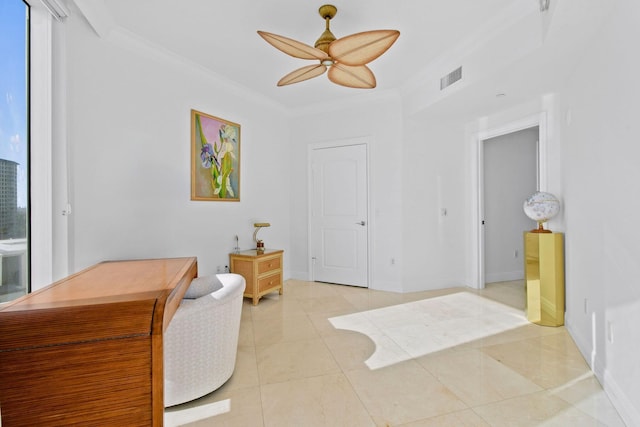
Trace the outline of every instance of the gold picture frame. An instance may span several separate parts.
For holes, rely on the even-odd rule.
[[[240,125],[196,110],[191,110],[191,200],[202,201],[240,201]]]

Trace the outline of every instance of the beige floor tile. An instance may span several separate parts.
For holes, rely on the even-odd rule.
[[[485,300],[483,298],[466,292],[457,292],[431,298],[409,302],[405,306],[410,308],[414,311],[423,313],[427,318],[427,323],[431,324],[442,321],[461,318],[478,316],[481,312],[479,304]],[[473,311],[469,311],[469,306],[468,302],[471,297],[475,303],[472,307]],[[461,302],[467,302],[466,307],[461,306]]]
[[[439,289],[426,291],[412,292],[401,294],[402,302],[409,302],[428,299],[452,294],[466,291],[470,288],[462,287],[453,287],[451,288]]]
[[[399,326],[383,330],[383,333],[393,340],[406,352],[415,358],[444,351],[449,351],[458,344],[466,341],[455,333],[453,334],[445,333],[444,328],[436,326],[431,326],[424,324],[409,324],[405,326]]]
[[[577,349],[570,350],[564,337],[557,339],[555,335],[532,338],[505,344],[485,347],[480,350],[492,357],[545,389],[559,387],[572,381],[591,371]]]
[[[526,301],[524,280],[517,280],[519,281],[514,281],[494,283],[484,289],[475,291],[480,295],[487,297],[519,309],[524,310]]]
[[[329,323],[334,327],[338,329],[337,333],[341,333],[341,331],[349,331],[356,332],[367,335],[383,334],[382,330],[370,315],[371,311],[369,311],[353,312],[342,315],[332,316],[328,318]],[[372,311],[378,311],[378,309]]]
[[[599,426],[598,421],[558,398],[545,391],[518,397],[472,409],[493,427],[511,427],[516,426],[527,427],[531,426],[560,427],[577,426],[575,427]]]
[[[289,280],[284,283],[284,291],[286,295],[298,299],[320,298],[325,297],[330,297],[339,295],[336,285],[330,285],[318,282],[306,282],[295,280]]]
[[[274,318],[281,318],[296,315],[303,315],[305,313],[297,299],[288,297],[286,294],[281,296],[277,292],[260,299],[259,303],[255,306],[251,306],[251,316],[254,326],[256,322],[262,322]]]
[[[434,322],[433,315],[429,312],[428,308],[422,306],[422,301],[416,302],[409,302],[368,310],[358,314],[368,319],[380,329],[387,329],[395,327],[415,324],[424,325]]]
[[[320,284],[325,285],[329,287],[337,294],[345,296],[350,295],[359,296],[363,298],[367,298],[364,296],[371,293],[378,292],[369,288],[358,286],[345,285],[335,284],[328,284],[320,282],[313,282]]]
[[[239,346],[237,351],[236,360],[236,365],[233,373],[231,377],[224,385],[225,390],[233,390],[241,388],[255,387],[259,385],[259,380],[255,348],[254,346]]]
[[[548,334],[540,335],[539,340],[540,343],[543,348],[553,352],[561,356],[566,357],[571,359],[584,360],[576,345],[565,328],[563,327],[555,334]]]
[[[251,299],[245,298],[244,297],[243,302],[241,314],[241,322],[250,322],[251,320]]]
[[[254,346],[255,344],[254,337],[254,333],[253,322],[250,320],[250,314],[248,319],[242,319],[240,323],[238,342],[238,346]]]
[[[466,318],[453,318],[428,324],[414,324],[408,323],[403,326],[396,326],[382,331],[399,344],[402,348],[414,357],[419,357],[441,351],[455,351],[480,339],[498,334],[517,327],[521,320],[516,319],[512,321],[500,315],[493,315],[489,316]]]
[[[206,427],[210,426],[235,427],[258,427],[263,426],[263,419],[260,392],[258,387],[228,391],[224,387],[197,400],[173,407],[165,410],[165,427],[176,427],[180,426],[191,427]]]
[[[369,310],[403,303],[402,294],[368,290],[360,288],[356,288],[358,291],[350,292],[341,292],[342,296],[358,310]]]
[[[345,372],[356,392],[378,426],[397,425],[435,416],[467,408],[467,406],[416,362],[409,361],[376,370],[362,369]]]
[[[393,341],[385,335],[381,334],[373,334],[367,335],[350,331],[344,331],[341,333],[323,337],[324,341],[343,371],[363,368],[376,369],[403,362],[411,359],[411,356],[403,350]]]
[[[341,331],[338,333],[323,337],[323,340],[333,355],[338,364],[343,371],[349,370],[366,368],[365,361],[371,357],[376,352],[376,343],[368,336],[357,332],[349,331]]]
[[[323,313],[309,313],[308,316],[320,336],[325,336],[342,333],[341,325],[336,324],[335,319],[344,316],[352,316],[355,314],[353,308],[344,308]]]
[[[283,342],[319,338],[319,335],[306,314],[300,315],[293,315],[285,317],[271,319],[267,322],[257,322],[253,325],[255,346],[259,346]]]
[[[318,339],[284,342],[256,347],[257,363],[260,381],[261,385],[327,374],[340,372],[338,365],[322,339]]]
[[[262,401],[264,409],[266,427],[295,427],[302,426],[306,427],[373,426],[373,422],[349,383],[343,374],[332,374],[262,386]]]
[[[610,401],[593,373],[588,373],[573,382],[549,391],[554,395],[573,405],[580,410],[609,427],[624,427],[624,423]]]
[[[440,382],[454,393],[464,402],[471,407],[499,401],[509,398],[540,391],[540,387],[478,350],[470,350],[432,356],[424,356],[417,361],[437,378]]]
[[[426,419],[404,424],[398,427],[490,427],[490,425],[474,412],[469,409]]]
[[[533,338],[548,335],[563,333],[563,328],[556,328],[546,327],[530,323],[526,323],[516,327],[493,334],[486,335],[461,345],[459,349],[464,350],[470,348],[479,348],[518,341],[529,338]]]
[[[351,304],[341,295],[334,295],[336,296],[321,297],[299,300],[299,304],[302,310],[307,314],[320,313],[329,313],[342,310],[347,310],[356,311],[356,308]]]

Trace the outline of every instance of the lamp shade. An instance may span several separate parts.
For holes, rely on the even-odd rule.
[[[260,229],[266,227],[270,227],[270,223],[264,222],[258,222],[254,223],[255,230],[253,234],[253,238],[254,242],[258,242],[257,238],[257,234]]]

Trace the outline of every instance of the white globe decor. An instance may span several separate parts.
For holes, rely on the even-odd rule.
[[[560,206],[560,202],[553,194],[545,192],[536,192],[528,198],[525,201],[523,206],[525,214],[530,218],[538,223],[538,228],[531,232],[552,232],[549,230],[545,230],[542,223],[546,222],[552,218],[559,212]]]

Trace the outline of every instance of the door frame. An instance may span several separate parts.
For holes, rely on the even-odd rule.
[[[472,137],[472,169],[476,171],[471,176],[473,189],[472,194],[471,237],[472,241],[471,248],[471,256],[472,264],[471,269],[470,286],[477,289],[483,289],[485,285],[485,274],[484,231],[481,223],[484,215],[484,141],[493,138],[537,126],[539,130],[538,141],[537,165],[538,191],[547,191],[547,112],[542,112],[492,128],[477,131]]]
[[[310,143],[307,148],[307,232],[308,280],[313,282],[315,278],[314,275],[314,260],[312,256],[313,246],[311,225],[313,184],[312,169],[312,155],[313,151],[319,149],[336,148],[357,145],[365,145],[366,151],[365,162],[366,160],[366,195],[367,199],[366,208],[367,235],[366,278],[366,288],[369,288],[371,283],[371,238],[373,225],[371,219],[371,203],[370,188],[371,166],[371,151],[372,145],[370,137],[357,137],[313,143]]]

